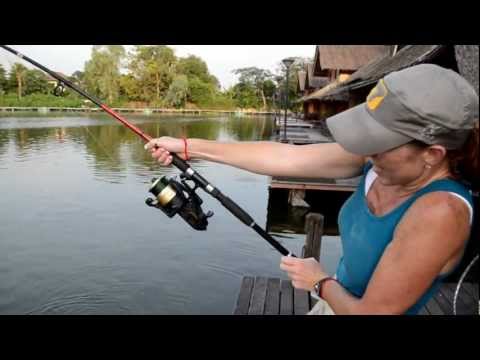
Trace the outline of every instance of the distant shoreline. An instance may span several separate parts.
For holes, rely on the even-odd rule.
[[[175,113],[190,114],[213,113],[223,113],[243,115],[274,115],[276,112],[270,111],[233,110],[196,109],[179,109],[157,108],[113,108],[114,111],[121,113],[135,113],[148,115],[156,113]],[[49,112],[81,112],[85,113],[98,112],[103,112],[103,110],[99,108],[92,108],[60,107],[0,107],[0,112],[3,113],[28,112],[51,113]]]

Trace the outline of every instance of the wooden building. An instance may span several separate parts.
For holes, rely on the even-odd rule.
[[[376,60],[392,53],[392,47],[384,45],[317,45],[312,66],[312,76],[318,78],[324,79],[326,84],[315,91],[303,96],[301,100],[303,102],[305,111],[305,119],[312,120],[323,120],[332,115],[345,110],[350,106],[348,95],[343,94],[338,96],[324,97],[325,94],[337,87],[344,82],[356,71],[363,66]]]

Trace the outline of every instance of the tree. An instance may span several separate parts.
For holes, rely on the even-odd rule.
[[[72,82],[78,86],[83,87],[86,85],[84,83],[85,73],[81,71],[76,71],[71,75],[70,79]]]
[[[269,93],[272,91],[271,86],[275,84],[270,80],[273,76],[270,71],[262,69],[255,67],[248,67],[234,70],[233,73],[239,76],[239,84],[243,84],[243,87],[239,87],[242,89],[253,88],[255,93],[261,98],[263,105],[263,109],[267,109],[267,102],[265,93],[268,88]]]
[[[139,84],[135,77],[131,74],[122,74],[119,80],[120,88],[120,95],[126,97],[130,100],[136,100],[134,101],[142,100],[141,91]]]
[[[188,80],[186,75],[179,75],[174,78],[167,92],[166,101],[168,105],[176,107],[182,107],[185,105],[189,88],[188,87]]]
[[[312,62],[312,58],[296,57],[292,57],[295,61],[291,66],[289,70],[289,87],[288,92],[290,101],[289,102],[290,107],[294,106],[294,101],[292,101],[297,95],[298,71],[306,69],[306,65]],[[277,88],[281,91],[284,97],[285,89],[285,85],[286,71],[285,67],[281,61],[277,65],[277,73],[274,77],[277,84]],[[283,105],[283,96],[281,100]]]
[[[175,68],[177,59],[172,49],[163,45],[155,45],[153,46],[136,46],[134,50],[130,55],[130,61],[128,67],[138,84],[138,89],[141,89],[141,96],[143,100],[150,101],[155,100],[160,101],[161,97],[165,95],[175,75]]]
[[[178,73],[184,74],[190,79],[195,77],[205,83],[213,84],[214,86],[218,88],[220,84],[219,85],[218,79],[214,76],[210,74],[206,63],[201,58],[191,55],[185,58],[181,58],[178,63],[177,69]]]
[[[119,92],[119,87],[120,71],[125,53],[123,46],[119,45],[95,45],[92,50],[92,56],[90,60],[86,62],[85,67],[84,75],[83,79],[88,90],[100,97],[107,98],[109,103],[113,103],[118,98]]]
[[[19,99],[21,99],[23,94],[24,89],[23,89],[25,81],[25,77],[27,70],[27,68],[23,65],[19,63],[15,63],[12,67],[10,71],[10,77],[9,82],[11,87],[17,89],[17,95]]]
[[[6,92],[7,84],[6,72],[2,65],[0,63],[0,95]]]
[[[40,93],[47,94],[51,90],[45,75],[42,71],[36,69],[26,70],[24,79],[25,83],[24,94],[27,95],[35,93]]]
[[[188,99],[189,101],[198,105],[210,105],[214,98],[216,90],[214,83],[208,83],[203,81],[197,77],[192,77],[194,78],[189,79],[189,84]]]
[[[260,101],[257,95],[256,89],[251,84],[245,83],[238,83],[228,92],[232,92],[232,97],[235,101],[237,105],[242,108],[256,108],[260,105]]]

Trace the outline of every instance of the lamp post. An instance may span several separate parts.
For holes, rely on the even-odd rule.
[[[287,112],[289,104],[289,98],[288,93],[289,85],[288,87],[289,81],[289,70],[290,66],[294,63],[295,60],[291,58],[287,58],[283,60],[282,61],[286,68],[286,75],[285,96],[285,105],[284,126],[284,134],[282,142],[286,143],[287,142],[288,142],[286,134],[287,120]]]

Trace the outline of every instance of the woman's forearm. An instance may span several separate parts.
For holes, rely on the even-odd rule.
[[[382,302],[376,302],[368,301],[364,298],[358,298],[354,296],[341,285],[337,282],[333,281],[328,281],[323,285],[322,296],[332,309],[336,315],[391,315],[395,314],[394,305]]]
[[[306,145],[292,145],[266,141],[230,143],[198,139],[188,139],[188,150],[190,156],[197,158],[229,165],[255,173],[272,176],[301,177],[312,177],[338,178],[355,176],[363,164],[363,158],[347,153],[337,144],[333,143]]]
[[[252,172],[265,175],[281,175],[289,172],[288,165],[284,163],[291,157],[294,150],[291,145],[265,141],[251,142],[239,142],[235,143],[229,142],[222,142],[199,139],[188,139],[189,152],[192,157],[229,165],[243,169]]]

